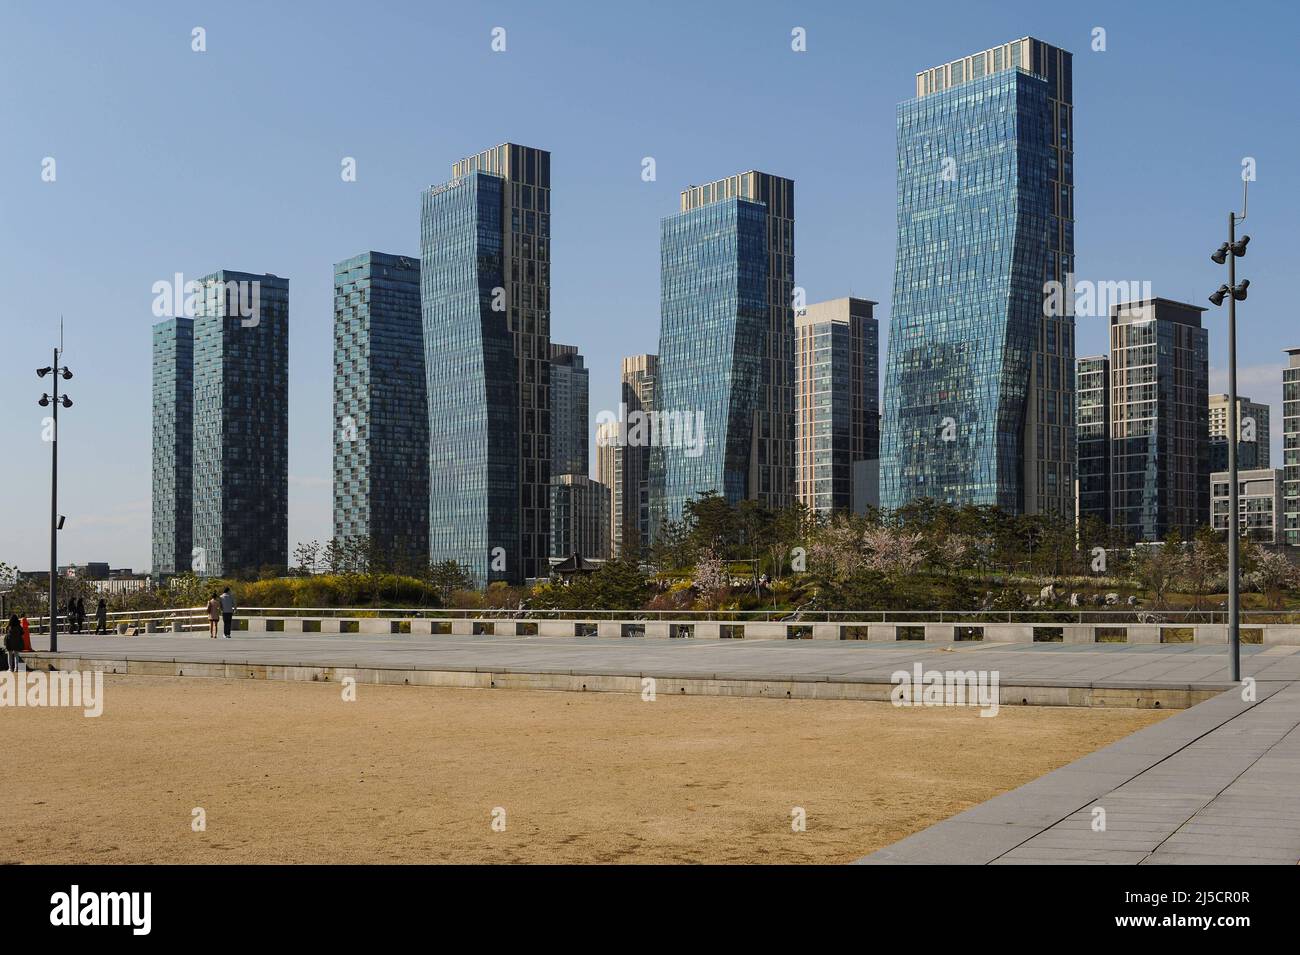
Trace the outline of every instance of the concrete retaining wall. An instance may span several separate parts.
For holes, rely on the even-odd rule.
[[[84,659],[63,655],[58,658],[59,669],[135,675],[337,683],[350,676],[359,685],[400,685],[487,689],[492,688],[541,689],[586,692],[643,693],[645,674],[628,675],[461,670],[432,670],[366,667],[361,668],[225,663]],[[892,683],[849,680],[772,680],[739,678],[654,676],[656,695],[685,695],[877,701],[889,701]],[[1221,694],[1222,689],[1197,689],[1184,686],[1125,688],[1082,686],[1039,686],[1013,684],[1000,686],[999,705],[1095,706],[1181,709]],[[24,655],[32,669],[48,669],[50,660],[40,653]]]

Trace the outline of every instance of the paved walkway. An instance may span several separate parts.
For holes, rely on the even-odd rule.
[[[1230,690],[1021,787],[935,825],[861,860],[864,864],[1297,864],[1300,860],[1300,683],[1259,683],[1257,702],[1242,702],[1240,690]]]
[[[125,660],[246,663],[256,664],[548,673],[785,681],[889,682],[892,673],[921,661],[927,669],[999,671],[1002,685],[1225,689],[1229,686],[1226,647],[1197,645],[1105,644],[939,644],[912,642],[737,640],[666,640],[556,637],[305,635],[247,633],[211,641],[206,635],[86,636],[60,635],[60,650],[87,658]],[[1242,646],[1242,671],[1260,681],[1300,680],[1300,646]],[[46,638],[36,636],[38,648]]]

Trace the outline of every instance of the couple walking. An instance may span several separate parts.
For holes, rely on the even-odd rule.
[[[233,617],[236,607],[235,600],[229,586],[227,586],[220,596],[212,594],[207,605],[207,612],[209,621],[211,638],[217,638],[217,624],[219,619],[224,623],[224,636],[230,639]]]

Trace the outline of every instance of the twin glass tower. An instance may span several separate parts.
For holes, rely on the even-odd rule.
[[[1074,515],[1073,373],[1075,344],[1073,315],[1045,316],[1045,285],[1074,273],[1073,159],[1071,54],[1027,36],[916,74],[916,96],[897,107],[897,252],[885,388],[881,464],[881,504],[891,510],[923,497],[960,504],[997,505],[1013,513]]]

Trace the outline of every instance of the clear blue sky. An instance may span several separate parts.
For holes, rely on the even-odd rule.
[[[1296,8],[1290,3],[909,3],[459,3],[6,3],[0,13],[0,265],[5,293],[0,302],[0,450],[0,559],[37,569],[48,561],[48,445],[41,443],[36,366],[46,363],[63,313],[75,406],[62,420],[61,562],[100,560],[144,570],[150,555],[150,333],[153,283],[181,272],[190,279],[220,268],[272,272],[291,279],[290,542],[330,536],[332,263],[366,249],[418,254],[419,190],[448,178],[452,161],[507,140],[553,151],[553,339],[580,345],[592,371],[592,413],[616,405],[618,357],[658,347],[658,219],[675,212],[681,187],[756,167],[797,180],[796,279],[813,301],[851,293],[881,301],[882,333],[887,327],[894,253],[894,104],[912,94],[915,71],[1027,34],[1075,53],[1077,258],[1080,279],[1152,281],[1154,294],[1201,303],[1225,276],[1206,257],[1224,238],[1226,211],[1240,201],[1242,156],[1258,160],[1247,230],[1255,239],[1241,273],[1254,281],[1241,315],[1241,393],[1273,403],[1275,457],[1280,429],[1280,347],[1300,343],[1292,281],[1300,207]],[[1224,316],[1211,310],[1212,391],[1224,388]],[[1079,355],[1105,348],[1104,321],[1079,320]],[[808,52],[791,51],[791,28],[807,29]],[[359,181],[342,182],[340,161],[355,156]],[[642,157],[657,159],[657,182],[641,181]],[[190,50],[193,27],[206,28],[207,53]],[[491,52],[491,30],[506,28],[506,52]],[[57,181],[41,181],[43,158],[56,159]],[[1090,50],[1096,26],[1106,29],[1106,52]]]

